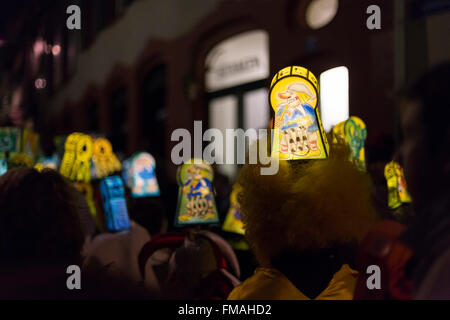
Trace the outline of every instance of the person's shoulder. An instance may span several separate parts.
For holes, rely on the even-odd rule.
[[[228,300],[305,300],[309,299],[297,289],[281,272],[275,269],[259,267],[252,276],[233,289],[228,298]]]
[[[353,298],[358,276],[358,271],[351,268],[348,264],[344,264],[339,271],[335,273],[332,279],[327,287],[315,300],[352,300]]]
[[[255,270],[254,274],[245,280],[240,284],[233,289],[228,298],[228,300],[242,300],[255,299],[254,295],[260,293],[258,288],[261,288],[269,276],[270,275],[275,276],[274,270],[267,268],[262,268],[260,267]]]

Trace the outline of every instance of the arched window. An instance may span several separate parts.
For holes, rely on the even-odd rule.
[[[263,30],[253,30],[238,34],[224,40],[215,46],[208,54],[205,61],[206,72],[205,77],[205,85],[208,95],[208,105],[209,127],[221,130],[225,138],[225,129],[258,129],[268,127],[270,114],[267,96],[266,81],[269,76],[270,69],[269,64],[269,38],[267,32]],[[233,179],[237,172],[237,166],[232,164],[218,166],[218,171]],[[222,158],[226,159],[227,152],[236,152],[227,149],[225,140]]]

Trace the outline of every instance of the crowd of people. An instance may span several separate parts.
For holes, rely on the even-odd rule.
[[[389,139],[380,138],[371,151],[368,145],[367,170],[360,170],[349,159],[349,150],[344,144],[330,142],[330,155],[327,159],[315,160],[281,161],[278,174],[265,176],[260,174],[261,164],[244,164],[239,173],[238,182],[242,189],[238,197],[249,251],[236,250],[230,244],[228,236],[216,228],[194,227],[177,230],[171,228],[173,203],[166,203],[165,197],[127,199],[131,226],[129,230],[114,233],[100,232],[83,196],[70,181],[53,169],[38,170],[22,166],[11,169],[0,177],[0,299],[213,299],[217,300],[274,299],[320,299],[333,300],[370,299],[450,299],[450,293],[450,186],[450,128],[448,124],[450,63],[433,68],[413,86],[401,94],[398,104],[402,130],[402,142],[396,151],[396,160],[402,165],[413,202],[400,213],[387,209],[387,191],[382,169],[392,155],[379,155],[390,146]],[[217,205],[220,212],[226,211],[229,187],[225,178],[217,180]],[[69,290],[67,268],[74,265],[81,267],[81,290]],[[368,266],[379,266],[381,273],[381,285],[376,289],[368,287]]]

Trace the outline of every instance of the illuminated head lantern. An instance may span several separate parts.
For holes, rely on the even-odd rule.
[[[23,130],[22,139],[22,149],[23,153],[24,153],[34,161],[36,158],[39,152],[39,135],[33,132],[32,130],[25,129]]]
[[[11,127],[1,127],[0,130],[0,175],[4,174],[8,169],[8,161],[18,153],[20,152],[20,148],[21,132],[19,128]]]
[[[68,136],[64,144],[64,153],[60,168],[60,173],[64,176],[73,181],[84,182],[89,182],[91,178],[90,170],[91,168],[91,159],[93,151],[93,145],[92,138],[88,135],[81,133],[73,133]]]
[[[121,164],[114,153],[110,141],[105,138],[94,138],[92,142],[92,161],[94,165],[92,170],[93,174],[93,178],[101,179],[116,172],[121,170]]]
[[[359,118],[355,116],[351,116],[350,118],[345,121],[341,122],[333,127],[332,134],[334,143],[344,143],[348,145],[350,149],[351,153],[351,159],[361,170],[365,170],[366,167],[365,162],[365,151],[364,147],[367,136],[367,131],[365,123]]]
[[[129,167],[129,177],[131,184],[131,191],[133,197],[137,197],[158,196],[160,193],[155,171],[156,163],[154,157],[148,153],[142,152],[137,154],[130,160]]]
[[[406,187],[406,182],[404,176],[403,170],[398,163],[392,161],[385,166],[385,172],[384,172],[387,183],[388,189],[388,204],[389,208],[394,209],[399,207],[405,203],[409,203],[412,201]]]
[[[178,169],[177,178],[179,186],[179,193],[177,211],[175,222],[176,226],[203,224],[215,224],[219,222],[214,196],[214,191],[212,185],[214,175],[212,167],[201,159],[194,159],[184,164]]]
[[[329,149],[328,143],[323,129],[318,111],[318,83],[316,77],[308,70],[302,67],[296,66],[292,66],[283,69],[276,74],[271,83],[270,96],[270,103],[275,112],[274,125],[275,135],[272,146],[272,157],[278,157],[282,160],[317,159],[323,159],[328,157]]]
[[[8,168],[7,160],[4,158],[0,158],[0,176],[7,172]]]
[[[8,169],[10,169],[16,167],[26,167],[30,168],[33,167],[33,161],[29,156],[24,153],[19,153],[10,158],[10,159],[8,163]]]
[[[240,206],[238,200],[238,195],[242,188],[239,184],[235,184],[230,195],[230,206],[222,228],[225,231],[239,234],[244,235],[245,233],[244,226],[241,217]]]
[[[105,217],[106,226],[109,231],[119,231],[128,229],[131,227],[125,197],[125,193],[122,179],[118,176],[110,176],[100,180],[100,189]]]
[[[4,158],[8,158],[20,152],[21,132],[19,128],[11,127],[0,127],[0,157]]]

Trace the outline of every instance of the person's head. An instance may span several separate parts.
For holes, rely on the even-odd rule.
[[[422,77],[412,86],[401,105],[401,118],[403,134],[403,141],[401,149],[401,154],[408,190],[411,194],[415,205],[420,208],[435,197],[448,191],[450,175],[450,164],[449,160],[450,152],[450,128],[449,124],[450,106],[450,89],[448,84],[450,77],[450,62],[435,67]]]
[[[246,236],[258,260],[262,265],[271,266],[274,259],[288,252],[298,253],[340,246],[354,245],[366,234],[376,217],[370,201],[371,183],[369,176],[364,172],[358,170],[349,159],[349,149],[342,146],[331,146],[329,159],[323,160],[297,161],[281,161],[278,173],[274,175],[260,175],[260,165],[246,165],[240,171],[238,181],[243,189],[238,196],[246,232]]]
[[[5,267],[18,266],[28,264],[48,264],[68,262],[78,262],[84,241],[84,237],[78,214],[78,201],[77,192],[71,183],[54,170],[44,169],[41,173],[34,169],[21,167],[12,169],[0,177],[0,248],[1,264]]]

